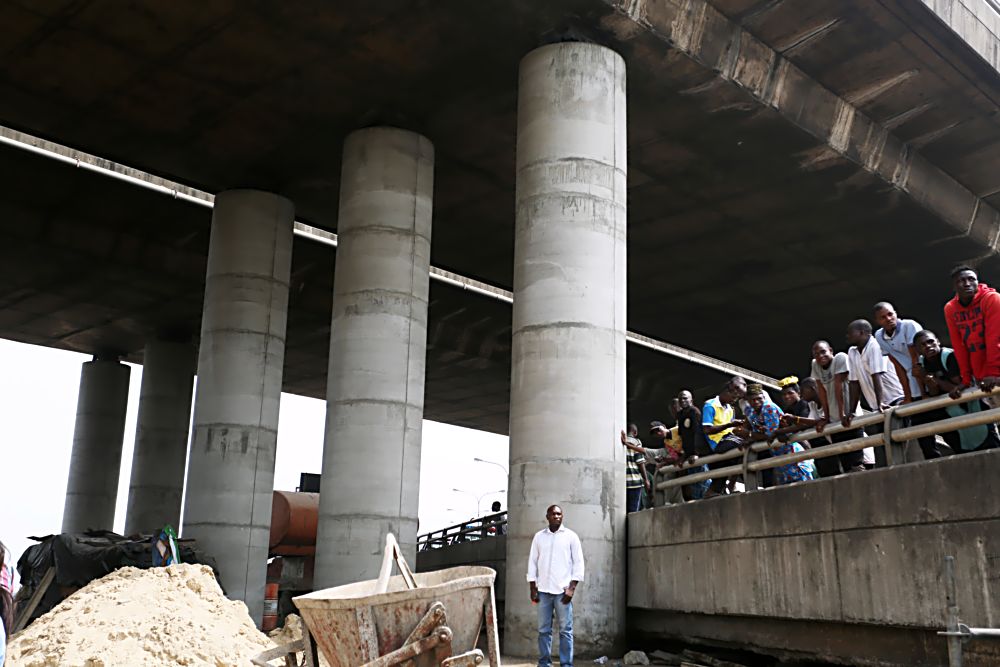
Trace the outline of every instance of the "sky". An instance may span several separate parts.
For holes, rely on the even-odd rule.
[[[30,544],[29,535],[44,536],[60,530],[70,458],[81,364],[91,359],[88,355],[0,340],[0,358],[4,372],[0,377],[0,404],[4,418],[0,423],[0,537],[16,561]],[[421,534],[452,525],[489,511],[491,501],[499,499],[506,510],[508,437],[424,420],[421,463],[421,482],[418,513]],[[283,393],[281,399],[274,488],[295,491],[301,472],[321,472],[326,403],[320,400]],[[132,364],[114,531],[123,531],[142,372],[142,366]]]

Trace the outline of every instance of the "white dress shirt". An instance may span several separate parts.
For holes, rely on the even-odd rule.
[[[554,533],[547,527],[537,532],[533,539],[529,555],[527,578],[527,582],[535,582],[539,591],[552,594],[562,594],[572,581],[582,582],[584,578],[584,561],[580,539],[576,533],[561,525]]]

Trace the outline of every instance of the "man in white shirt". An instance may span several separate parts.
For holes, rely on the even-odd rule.
[[[584,562],[580,540],[576,533],[562,525],[563,515],[559,505],[552,505],[547,509],[546,518],[549,526],[534,535],[529,554],[527,577],[532,602],[538,604],[538,627],[539,667],[551,667],[552,619],[554,610],[559,624],[559,656],[561,667],[573,667],[573,655],[572,599],[577,586],[584,578]]]
[[[870,409],[874,411],[882,411],[903,401],[904,393],[896,372],[889,372],[890,364],[884,352],[872,334],[872,325],[866,320],[860,319],[852,322],[848,327],[847,338],[852,347],[848,350],[849,364],[850,400],[848,415],[852,414],[858,405],[860,394],[863,394]]]
[[[921,400],[923,391],[922,369],[918,361],[919,354],[914,343],[914,337],[924,328],[913,319],[899,318],[892,304],[884,301],[874,305],[875,320],[882,327],[874,333],[875,338],[895,368],[904,393],[904,402]],[[938,458],[942,456],[934,434],[917,439],[925,459]],[[939,416],[933,410],[911,416],[908,421],[915,425],[929,423]]]
[[[846,427],[851,425],[846,413],[850,367],[848,355],[842,352],[834,353],[830,344],[824,340],[814,342],[812,349],[813,359],[811,366],[811,376],[816,380],[818,401],[823,410],[823,415],[817,426],[840,423]],[[865,471],[865,453],[854,451],[831,457],[814,459],[821,477],[829,477],[844,473]],[[863,436],[862,429],[850,429],[828,436],[833,443],[846,442]]]

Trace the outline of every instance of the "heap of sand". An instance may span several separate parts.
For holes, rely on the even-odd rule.
[[[135,666],[246,667],[252,657],[274,646],[274,642],[256,628],[243,602],[228,600],[223,594],[210,568],[203,565],[181,564],[151,569],[123,568],[92,582],[69,597],[12,639],[8,647],[6,667],[102,667]]]

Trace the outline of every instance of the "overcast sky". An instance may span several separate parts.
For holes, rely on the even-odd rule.
[[[16,560],[31,543],[28,536],[53,534],[60,529],[71,450],[81,364],[91,358],[86,355],[0,340],[0,357],[4,371],[0,379],[0,404],[4,418],[0,424],[0,536]],[[487,512],[492,501],[499,499],[506,510],[508,437],[437,423],[424,421],[419,516],[421,533],[463,521],[478,514],[477,503]],[[300,472],[321,472],[325,408],[324,401],[282,393],[275,478],[275,489],[296,490]],[[131,366],[130,390],[114,530],[123,531],[142,367]],[[475,457],[494,462],[500,466],[474,461]]]

